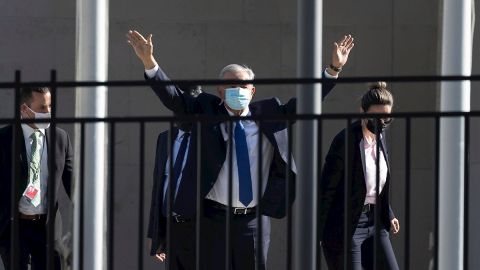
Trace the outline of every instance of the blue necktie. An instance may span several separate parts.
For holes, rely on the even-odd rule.
[[[234,133],[236,155],[237,161],[237,165],[239,180],[239,199],[245,206],[249,205],[253,198],[252,189],[252,185],[250,167],[250,163],[248,150],[245,132],[244,128],[240,121],[236,121]]]
[[[176,191],[176,188],[178,184],[180,173],[181,175],[184,160],[187,148],[189,136],[191,134],[187,133],[184,133],[182,141],[175,160],[173,171],[173,187],[175,187],[174,192]],[[167,199],[169,195],[171,185],[169,184],[166,191],[163,202],[163,213],[166,217],[167,215],[167,207],[168,201]],[[168,176],[167,177],[166,181],[170,180]],[[174,199],[175,197],[175,193],[173,193]],[[173,205],[171,208],[173,212]],[[171,166],[168,163],[167,166]]]

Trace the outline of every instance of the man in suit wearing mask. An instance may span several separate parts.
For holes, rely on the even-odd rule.
[[[62,195],[70,197],[73,180],[73,150],[68,134],[60,128],[51,129],[49,123],[31,123],[22,124],[18,133],[14,126],[10,125],[0,129],[0,254],[7,270],[15,264],[9,260],[11,256],[10,242],[12,237],[17,237],[19,245],[18,249],[20,269],[26,270],[29,263],[32,270],[46,269],[47,233],[47,223],[55,221],[47,219],[47,212],[52,211],[56,212]],[[21,115],[23,119],[50,119],[51,105],[51,97],[50,90],[44,86],[37,88],[27,88],[21,90]],[[12,195],[14,196],[14,207],[18,208],[19,231],[18,235],[10,236],[12,215],[11,211]],[[18,194],[11,194],[12,176],[12,162],[17,162],[20,166],[20,177],[16,181]],[[13,158],[13,136],[20,133],[21,146],[19,155]],[[48,209],[48,186],[55,184],[54,201],[55,209]],[[48,158],[54,154],[54,171],[50,171],[48,164]],[[59,269],[59,256],[55,253],[55,269]],[[52,133],[55,133],[55,142],[51,141]]]
[[[220,121],[210,121],[202,123],[202,128],[198,131],[203,149],[201,153],[201,195],[204,200],[204,214],[209,234],[206,260],[208,265],[206,269],[225,270],[227,254],[231,256],[230,266],[236,270],[256,269],[256,263],[265,270],[270,234],[270,225],[268,217],[281,218],[286,214],[286,189],[288,150],[288,131],[284,121],[277,122],[271,121],[260,123],[246,119],[234,121],[231,140],[229,134],[228,122]],[[185,95],[183,90],[176,86],[152,84],[152,88],[165,106],[177,114],[200,114],[204,116],[238,116],[242,117],[259,115],[268,116],[296,114],[296,99],[293,98],[283,105],[277,98],[251,102],[256,89],[250,82],[217,86],[218,96],[204,93],[195,98]],[[169,81],[168,77],[158,64],[153,56],[152,34],[146,38],[136,31],[129,31],[126,38],[145,67],[145,78],[151,82]],[[323,98],[334,88],[334,80],[347,61],[349,53],[353,47],[353,39],[350,35],[344,37],[340,42],[335,43],[330,67],[324,72],[324,76],[331,79],[323,84]],[[254,80],[254,74],[251,69],[243,65],[231,64],[222,68],[219,78],[227,80]],[[226,216],[228,212],[232,215],[230,251],[226,247]],[[294,186],[295,164],[289,170],[290,187]],[[229,208],[228,183],[232,183],[232,204]],[[257,225],[262,222],[263,231],[261,236],[257,235]],[[259,204],[261,209],[261,221],[255,219]],[[260,144],[262,156],[260,165],[258,153]],[[256,257],[256,250],[261,245],[260,257]],[[290,188],[290,198],[294,198],[295,190]],[[262,188],[257,189],[262,178]],[[232,158],[232,167],[230,163],[230,154]]]
[[[186,122],[178,122],[174,129],[160,133],[157,140],[154,174],[148,233],[146,234],[151,240],[151,246],[150,255],[162,262],[168,261],[170,270],[185,269],[195,269],[195,239],[196,233],[195,221],[196,199],[196,139],[191,137],[193,124]],[[193,97],[197,96],[202,92],[200,86],[187,87],[185,93]],[[170,236],[170,254],[167,254],[167,217],[172,217]],[[173,160],[169,158],[169,136],[172,136]],[[173,197],[171,206],[169,203],[169,195]],[[170,173],[171,164],[174,172]],[[173,191],[169,187],[174,187]]]

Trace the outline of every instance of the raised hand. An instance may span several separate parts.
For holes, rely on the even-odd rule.
[[[332,55],[332,63],[331,63],[335,68],[340,69],[347,63],[348,57],[350,52],[354,46],[354,38],[349,34],[348,36],[344,36],[344,38],[343,39],[338,41],[339,42],[334,42],[334,45]]]
[[[152,33],[146,38],[135,30],[129,30],[126,35],[127,39],[127,42],[131,45],[135,52],[138,58],[141,60],[145,67],[145,69],[150,69],[154,68],[157,64],[153,56],[153,50]]]

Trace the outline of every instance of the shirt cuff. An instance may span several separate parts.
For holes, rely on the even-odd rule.
[[[152,78],[155,77],[156,74],[159,69],[159,66],[157,65],[155,65],[155,67],[151,69],[145,69],[145,73],[148,78]]]
[[[324,77],[328,79],[337,79],[338,77],[338,75],[334,76],[329,74],[327,71],[327,69],[325,69],[324,72]]]

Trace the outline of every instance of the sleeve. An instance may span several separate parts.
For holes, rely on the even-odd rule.
[[[72,199],[73,182],[73,162],[74,164],[73,157],[73,148],[68,134],[66,134],[67,145],[66,150],[65,159],[65,163],[63,172],[62,177],[62,181],[66,192],[70,199]]]
[[[389,219],[390,221],[394,219],[395,217],[395,215],[392,208],[390,204],[389,205]]]
[[[163,104],[171,111],[176,114],[194,114],[196,111],[196,99],[188,95],[184,95],[184,91],[175,85],[159,85],[154,83],[163,82],[167,82],[171,80],[160,67],[157,66],[152,69],[146,70],[144,76],[147,81],[151,83],[151,87],[154,92],[160,99]]]
[[[333,76],[329,74],[328,74],[325,69],[324,74],[325,81],[322,85],[322,97],[321,101],[323,101],[330,92],[332,91],[336,84],[334,80],[338,78],[338,76]],[[282,110],[283,110],[285,114],[295,114],[296,112],[296,105],[297,99],[293,98],[283,105],[282,106]]]

